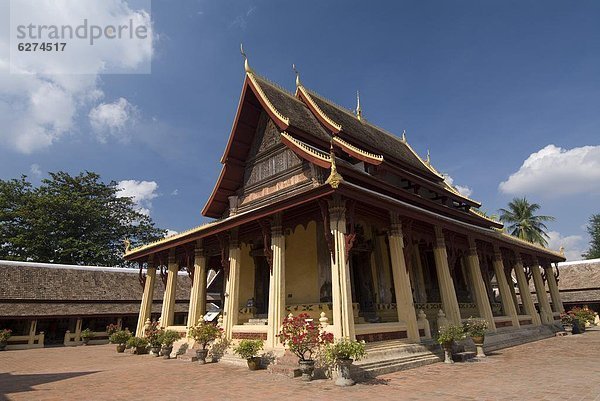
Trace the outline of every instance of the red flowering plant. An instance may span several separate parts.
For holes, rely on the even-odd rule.
[[[160,327],[158,321],[153,321],[145,328],[144,332],[144,336],[150,345],[152,347],[156,348],[161,347],[161,336],[163,331]]]
[[[113,334],[121,329],[117,324],[112,324],[112,323],[106,326],[106,331],[109,336]]]
[[[307,361],[313,359],[313,355],[317,353],[319,349],[327,344],[333,343],[333,334],[321,331],[318,325],[306,313],[302,313],[296,316],[290,315],[284,319],[281,329],[278,336],[282,344],[286,346],[298,357],[300,361]]]

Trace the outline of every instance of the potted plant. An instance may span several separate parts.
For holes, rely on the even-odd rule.
[[[321,347],[333,342],[333,335],[330,333],[322,332],[319,327],[306,313],[302,313],[294,317],[291,313],[284,320],[280,331],[278,335],[282,343],[286,346],[299,358],[299,362],[302,373],[302,380],[307,381],[311,380],[314,369],[314,361],[313,356]]]
[[[88,345],[89,341],[94,337],[94,333],[88,328],[87,328],[81,332],[80,336],[82,340],[84,345]]]
[[[161,341],[160,337],[163,331],[159,326],[158,322],[154,321],[149,324],[144,331],[144,336],[147,340],[150,347],[150,355],[158,357],[161,349]]]
[[[127,342],[127,346],[128,346],[135,349],[134,353],[138,355],[145,354],[148,345],[148,341],[146,338],[140,337],[131,337]]]
[[[572,323],[573,327],[572,334],[579,334],[585,332],[586,325],[590,324],[594,321],[595,315],[593,311],[586,306],[582,307],[575,307],[567,313],[572,316]]]
[[[118,331],[121,330],[121,327],[116,324],[110,324],[106,326],[106,332],[108,335],[109,336]]]
[[[240,341],[239,345],[233,349],[234,353],[247,360],[247,363],[250,370],[258,370],[260,367],[261,358],[257,356],[258,352],[263,349],[263,340],[253,340],[245,339]]]
[[[366,354],[365,344],[364,341],[357,341],[346,339],[340,339],[335,343],[326,345],[324,354],[326,363],[331,366],[332,365],[337,368],[337,377],[335,384],[339,386],[350,386],[355,384],[354,380],[351,377],[350,368],[353,362],[362,359]]]
[[[118,330],[111,334],[109,338],[109,342],[116,345],[116,349],[118,353],[123,353],[126,347],[127,342],[132,336],[129,330]]]
[[[169,359],[173,348],[173,343],[181,338],[179,333],[173,330],[166,330],[161,333],[160,338],[160,342],[162,347],[160,352],[164,359]]]
[[[448,324],[440,329],[437,341],[443,347],[445,356],[444,363],[454,363],[452,356],[452,347],[455,341],[459,341],[465,338],[465,333],[462,325]]]
[[[483,346],[485,338],[485,332],[488,327],[488,323],[485,319],[470,317],[463,323],[463,329],[466,335],[470,336],[472,340],[476,347],[477,352],[476,356],[479,358],[486,356],[483,350]]]
[[[199,364],[205,364],[208,351],[207,347],[211,343],[217,339],[222,337],[222,330],[218,327],[212,323],[201,320],[198,324],[190,328],[189,335],[191,337],[198,343],[200,344],[201,348],[196,351],[197,356]]]
[[[572,315],[564,312],[560,314],[561,324],[563,328],[563,330],[568,331],[572,331],[573,329],[573,321],[574,319]]]
[[[219,361],[223,356],[225,352],[229,347],[231,343],[231,341],[223,337],[219,341],[215,341],[210,348],[209,353],[211,357],[212,362],[215,363]]]
[[[12,331],[9,329],[4,329],[0,331],[0,351],[4,351],[7,345],[8,341],[8,340],[12,335]]]

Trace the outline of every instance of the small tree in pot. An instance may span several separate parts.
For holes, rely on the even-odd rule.
[[[231,345],[231,341],[223,337],[222,335],[219,341],[214,341],[210,348],[209,353],[211,357],[212,362],[214,363],[218,362],[220,358],[222,358],[226,351],[229,347]]]
[[[135,349],[134,353],[138,355],[145,354],[148,346],[148,341],[146,338],[138,337],[131,337],[127,342],[128,347],[133,348]]]
[[[179,333],[173,330],[167,330],[160,333],[159,340],[162,345],[161,352],[163,359],[169,359],[173,348],[173,343],[181,338]]]
[[[319,350],[322,347],[333,342],[333,334],[320,331],[319,327],[308,314],[302,313],[295,317],[290,313],[284,320],[280,331],[278,335],[282,343],[286,346],[299,358],[299,362],[302,373],[302,379],[306,381],[310,381],[314,370],[314,361],[313,357]]]
[[[4,351],[7,345],[8,341],[8,340],[12,335],[12,331],[9,329],[2,329],[4,330],[0,330],[0,351]]]
[[[257,356],[258,352],[263,349],[263,340],[251,340],[245,339],[240,341],[239,345],[233,349],[236,354],[243,358],[247,360],[247,363],[250,370],[257,370],[260,368],[260,364],[261,358]]]
[[[209,322],[202,320],[197,325],[190,328],[189,335],[191,337],[197,342],[199,343],[202,348],[196,351],[199,363],[202,364],[206,363],[206,359],[208,352],[207,346],[217,339],[222,337],[222,330],[215,325]]]
[[[452,356],[452,347],[455,341],[459,341],[465,339],[465,333],[462,325],[448,324],[440,329],[438,337],[437,342],[442,345],[445,355],[444,363],[454,363]]]
[[[477,358],[487,357],[486,356],[483,350],[483,346],[485,338],[485,333],[488,327],[488,323],[485,319],[470,317],[463,323],[463,329],[466,335],[470,336],[477,349]]]
[[[150,355],[158,357],[160,352],[161,346],[161,337],[163,330],[159,326],[158,322],[154,321],[149,324],[146,328],[144,332],[144,336],[148,341],[150,348]]]
[[[88,345],[89,341],[94,337],[94,333],[88,328],[87,328],[81,332],[80,336],[84,344],[84,345]]]
[[[351,377],[350,367],[354,361],[357,361],[363,358],[366,354],[365,345],[364,341],[355,341],[347,339],[339,339],[336,343],[326,345],[324,355],[326,363],[330,366],[335,366],[337,370],[337,377],[335,384],[339,386],[350,386],[355,384],[354,380]]]
[[[127,330],[118,330],[111,334],[109,338],[109,342],[116,345],[116,349],[118,353],[123,353],[126,347],[127,342],[131,338],[132,334]]]

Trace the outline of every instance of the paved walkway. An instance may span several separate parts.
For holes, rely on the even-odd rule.
[[[369,383],[359,384],[350,388],[338,388],[329,381],[319,380],[307,383],[261,371],[251,372],[246,369],[221,363],[204,365],[125,354],[117,354],[112,345],[69,348],[54,348],[0,352],[0,400],[216,400],[345,400],[510,400],[600,400],[600,331],[589,331],[585,335],[552,338],[496,352],[483,362],[466,363],[447,365],[439,363],[407,371],[381,376]]]

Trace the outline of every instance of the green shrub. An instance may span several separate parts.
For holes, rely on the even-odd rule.
[[[118,330],[111,334],[109,338],[109,342],[115,344],[127,344],[128,340],[132,337],[131,331],[130,333],[129,330]]]
[[[82,339],[90,339],[94,337],[94,333],[88,328],[86,328],[86,329],[82,331],[80,335]]]
[[[486,331],[488,327],[488,323],[486,319],[470,317],[463,323],[463,329],[466,335],[473,337],[479,337],[484,336]]]
[[[233,349],[236,354],[245,359],[248,359],[257,356],[258,352],[263,349],[263,340],[241,340],[238,346]]]
[[[169,347],[173,345],[173,343],[181,338],[179,333],[173,330],[166,330],[161,333],[159,337],[160,341],[160,343],[164,346]]]
[[[335,363],[340,360],[345,360],[352,359],[357,361],[363,358],[366,354],[365,345],[364,341],[354,341],[346,339],[339,339],[336,343],[327,345],[325,349],[325,358],[328,363]]]
[[[147,347],[148,345],[148,340],[144,338],[140,337],[131,337],[127,342],[127,346],[134,348]]]
[[[208,345],[215,340],[222,337],[222,330],[214,324],[204,321],[200,321],[197,325],[190,328],[189,332],[189,336],[195,340],[202,345],[202,349],[206,349]]]
[[[465,333],[462,325],[449,324],[443,327],[439,330],[439,334],[437,340],[438,344],[446,344],[465,339]]]

